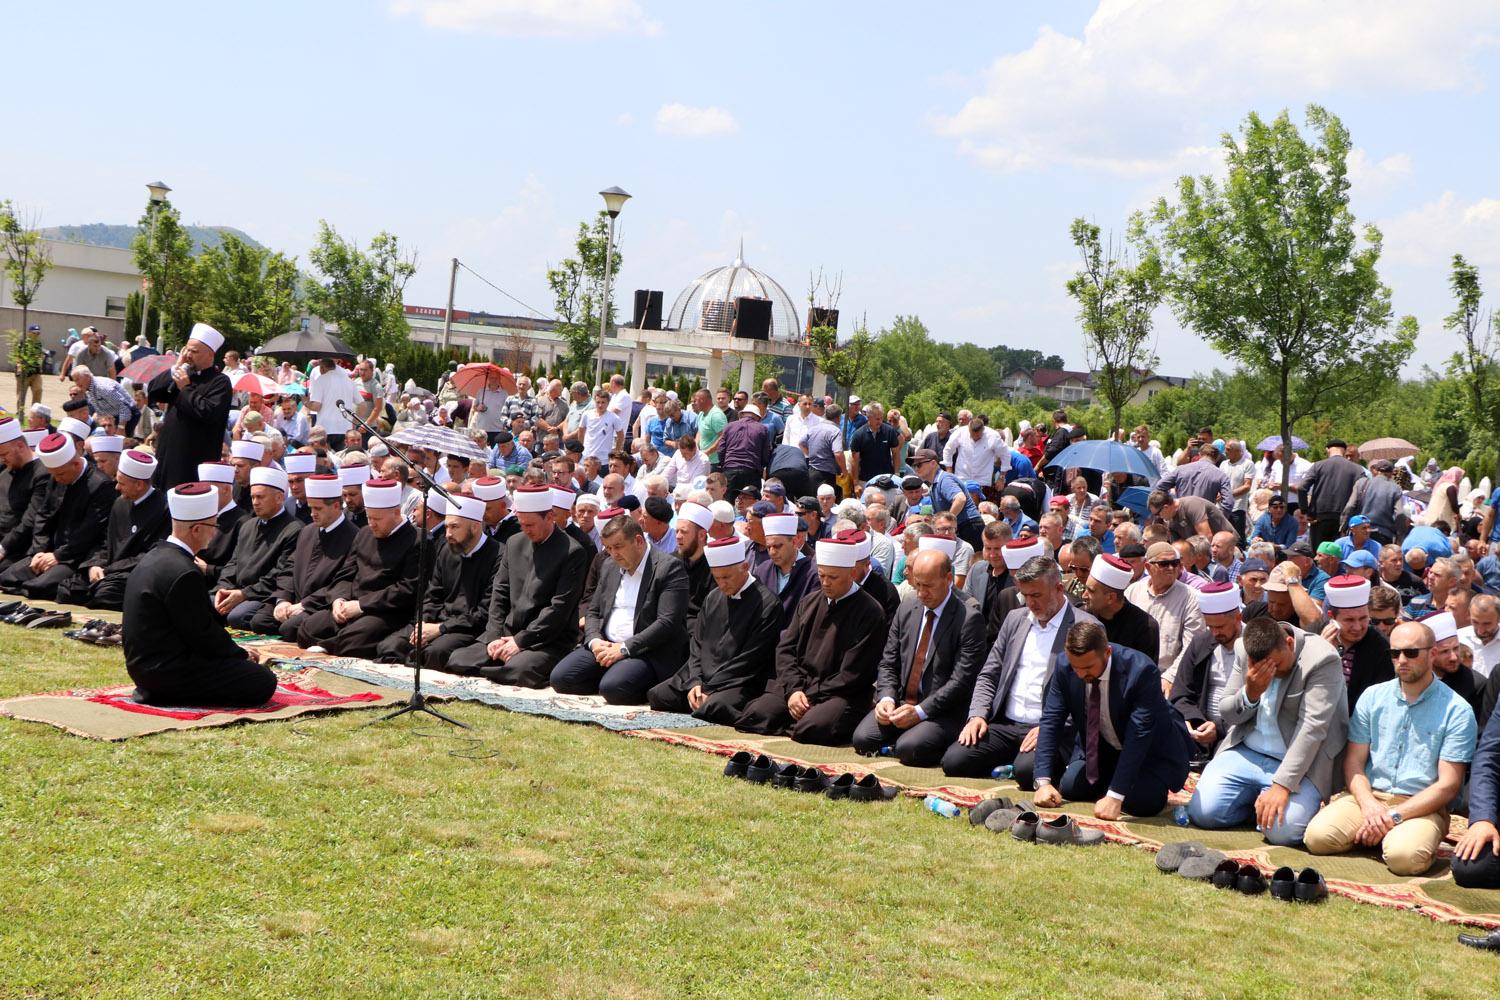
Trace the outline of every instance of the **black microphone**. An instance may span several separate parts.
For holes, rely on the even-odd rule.
[[[346,403],[341,398],[335,401],[337,410],[346,413],[350,411]]]

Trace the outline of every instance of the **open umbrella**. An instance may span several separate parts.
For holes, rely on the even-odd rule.
[[[1144,519],[1148,514],[1148,499],[1151,492],[1150,487],[1128,487],[1122,491],[1116,502],[1119,506],[1131,511],[1139,518]]]
[[[489,363],[471,363],[459,367],[450,380],[458,392],[478,398],[488,390],[501,389],[508,393],[515,393],[518,387],[510,369]]]
[[[464,434],[449,427],[422,424],[409,426],[389,436],[394,442],[433,451],[437,453],[485,461],[489,459],[488,451],[476,444]]]
[[[301,397],[306,395],[306,390],[302,384],[293,382],[280,386],[280,394],[287,396],[292,396]]]
[[[1282,443],[1280,435],[1273,435],[1265,438],[1254,448],[1258,452],[1272,451]],[[1295,436],[1291,437],[1293,449],[1298,451],[1306,450],[1309,446],[1306,442]]]
[[[273,356],[281,360],[301,363],[326,357],[353,361],[356,353],[344,342],[326,333],[317,333],[310,330],[297,329],[275,337],[256,349],[255,354]]]
[[[130,363],[120,372],[120,377],[142,385],[149,383],[153,378],[177,364],[178,356],[174,353],[150,355]]]
[[[1390,460],[1417,455],[1421,451],[1418,447],[1406,440],[1392,437],[1384,437],[1371,440],[1359,446],[1360,458],[1367,460],[1386,459]]]
[[[263,396],[279,394],[282,390],[281,386],[272,380],[256,373],[244,373],[233,380],[232,385],[233,390],[239,392],[250,392],[257,393]]]
[[[1156,467],[1144,453],[1134,446],[1115,441],[1102,440],[1083,440],[1069,446],[1048,462],[1048,467],[1061,469],[1086,468],[1108,473],[1123,473],[1142,476],[1154,483],[1159,477]]]

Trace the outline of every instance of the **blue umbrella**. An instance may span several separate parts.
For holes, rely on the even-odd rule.
[[[1280,435],[1273,435],[1265,438],[1254,448],[1258,452],[1272,451],[1282,443]],[[1291,438],[1293,449],[1298,451],[1308,449],[1309,445],[1301,439],[1293,435]]]
[[[1085,440],[1070,445],[1047,463],[1049,468],[1067,469],[1072,468],[1087,468],[1109,473],[1123,473],[1142,476],[1153,483],[1160,478],[1156,468],[1144,453],[1134,446],[1111,440]]]
[[[1148,516],[1147,500],[1152,490],[1148,487],[1137,487],[1128,488],[1122,491],[1116,502],[1119,506],[1131,511],[1139,518],[1143,519]]]

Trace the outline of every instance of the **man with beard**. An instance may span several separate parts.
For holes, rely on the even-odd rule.
[[[230,558],[220,572],[213,598],[215,612],[224,617],[230,627],[244,629],[274,591],[279,575],[291,566],[297,540],[304,525],[284,509],[288,486],[286,473],[276,468],[258,467],[250,472],[250,504],[254,516],[245,519],[237,526]]]
[[[27,557],[16,560],[0,577],[0,590],[23,594],[30,599],[47,599],[102,547],[111,507],[117,495],[113,483],[81,454],[70,436],[57,432],[42,439],[39,446],[41,460],[51,479],[44,512],[38,519]]]
[[[510,499],[505,479],[497,476],[484,476],[470,482],[470,489],[473,496],[485,504],[484,531],[499,544],[497,559],[503,558],[504,547],[511,537],[520,531],[520,524],[510,513]]]
[[[1484,683],[1477,678],[1473,670],[1460,661],[1458,628],[1451,612],[1439,612],[1419,620],[1432,632],[1434,640],[1431,657],[1432,670],[1435,677],[1465,700],[1477,716],[1482,710]]]
[[[735,725],[749,701],[764,692],[781,628],[780,606],[776,596],[750,574],[744,541],[736,536],[714,540],[706,546],[701,560],[709,566],[713,587],[704,600],[702,609],[690,626],[689,657],[675,674],[650,689],[646,700],[655,711],[689,712],[699,719],[725,725]]]
[[[487,624],[489,596],[500,548],[483,530],[484,501],[455,494],[446,501],[445,542],[437,549],[419,621],[397,630],[380,643],[375,653],[381,662],[405,663],[421,631],[423,667],[442,669],[453,652],[473,644]]]
[[[354,524],[356,528],[364,528],[368,523],[362,486],[371,479],[372,473],[370,466],[363,464],[341,465],[339,473],[343,494],[345,514]]]
[[[58,586],[58,601],[97,609],[120,610],[123,606],[126,582],[130,573],[146,554],[167,535],[171,528],[165,495],[151,486],[158,462],[150,453],[130,450],[121,457],[115,481],[119,496],[111,509],[104,547],[80,566],[80,572]]]
[[[158,486],[166,489],[193,479],[199,463],[215,461],[220,457],[232,396],[231,380],[214,366],[214,355],[223,344],[223,335],[207,324],[196,323],[180,354],[177,365],[155,377],[147,386],[147,397],[150,404],[166,404],[166,410],[157,426]]]
[[[197,481],[213,486],[220,505],[220,511],[216,523],[217,531],[212,540],[202,547],[196,557],[201,572],[212,581],[230,558],[237,525],[251,513],[236,502],[233,495],[235,472],[233,466],[226,462],[202,462],[197,469]]]
[[[475,642],[449,655],[448,672],[481,675],[496,682],[535,688],[545,687],[554,665],[578,644],[578,602],[589,557],[573,538],[554,526],[550,487],[538,484],[521,486],[514,495],[518,532],[508,539],[494,575],[485,629]]]
[[[1152,616],[1125,598],[1125,591],[1132,584],[1133,569],[1123,559],[1112,555],[1101,555],[1093,561],[1085,587],[1084,608],[1104,625],[1109,642],[1139,651],[1155,662],[1160,646],[1159,626]]]
[[[48,486],[52,481],[42,463],[35,455],[17,419],[8,417],[0,420],[0,507],[0,575],[28,552],[37,520],[41,513],[48,494]]]
[[[714,587],[714,579],[710,565],[704,560],[704,551],[709,539],[708,533],[713,523],[713,515],[707,508],[698,503],[687,501],[678,509],[675,528],[676,538],[676,556],[683,562],[688,578],[688,609],[686,627],[691,631],[707,597]]]
[[[305,615],[331,607],[334,582],[347,582],[355,570],[350,554],[357,529],[344,514],[342,504],[342,487],[338,476],[333,474],[313,474],[306,479],[305,488],[312,522],[300,529],[290,568],[283,567],[275,582],[275,589],[245,627],[259,634],[278,634],[284,639],[294,641]]]
[[[357,533],[352,547],[353,577],[333,584],[330,607],[306,615],[298,630],[298,644],[343,656],[371,657],[382,638],[411,622],[413,617],[419,553],[417,532],[400,513],[401,493],[399,484],[391,480],[371,479],[361,487],[369,524]]]
[[[765,545],[769,558],[754,566],[755,575],[769,590],[778,595],[782,605],[784,626],[791,621],[801,601],[819,586],[814,560],[806,557],[802,551],[806,527],[795,513],[768,513],[759,518],[759,529],[764,533]]]

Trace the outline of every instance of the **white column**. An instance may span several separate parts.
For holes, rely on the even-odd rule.
[[[712,395],[716,392],[722,379],[723,355],[722,350],[714,349],[711,353],[707,369],[706,387]]]
[[[630,392],[632,397],[638,397],[647,385],[646,371],[648,354],[646,342],[637,341],[633,352],[631,365],[632,369],[630,385]]]
[[[814,367],[814,375],[811,385],[811,395],[816,396],[822,396],[827,394],[827,376],[820,368]]]
[[[755,384],[755,371],[757,355],[753,350],[739,352],[741,364],[740,371],[739,390],[745,392],[753,397],[758,388]]]

